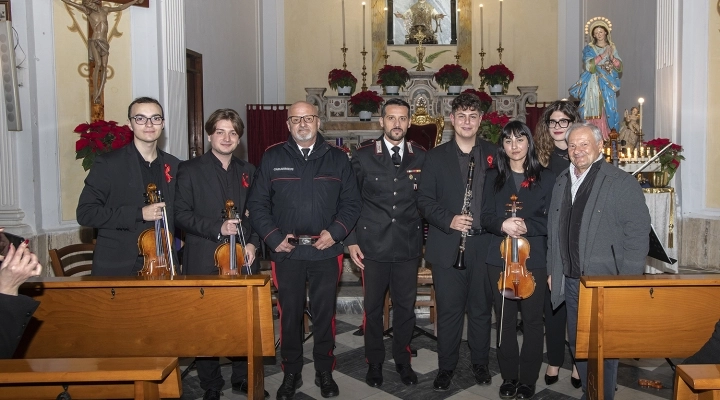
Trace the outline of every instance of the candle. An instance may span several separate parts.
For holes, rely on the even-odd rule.
[[[342,24],[343,44],[343,48],[347,47],[346,46],[345,26],[345,17],[344,4],[344,0],[342,0]]]
[[[362,21],[363,31],[362,35],[363,41],[363,51],[365,51],[365,7],[366,3],[364,2],[362,2],[362,8],[363,6],[362,14],[363,16]]]
[[[643,109],[644,98],[640,98],[638,99],[639,105],[639,114],[640,112],[639,120],[639,124],[640,130],[642,133],[643,118],[643,114],[642,107]]]
[[[481,52],[484,52],[484,45],[483,30],[484,32],[483,23],[483,4],[480,4],[480,36],[481,48]]]
[[[502,12],[503,0],[500,0],[500,14],[499,33],[499,47],[502,47]]]

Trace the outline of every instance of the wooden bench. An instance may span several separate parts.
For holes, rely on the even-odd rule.
[[[257,275],[247,276],[182,276],[169,280],[148,280],[138,277],[99,277],[33,278],[21,287],[21,292],[38,300],[40,304],[29,324],[13,358],[27,359],[50,358],[187,357],[248,357],[248,398],[262,400],[264,383],[262,356],[275,356],[272,310],[269,277]]]
[[[604,377],[603,363],[605,358],[687,358],[699,350],[711,336],[720,317],[720,275],[647,275],[643,276],[607,276],[581,277],[578,316],[576,358],[588,360],[588,399],[602,399],[604,395],[603,381]]]
[[[715,400],[720,399],[720,365],[678,365],[676,371],[673,399],[680,400],[707,400],[711,399]]]
[[[67,393],[74,399],[91,399],[104,398],[156,400],[162,398],[179,398],[182,392],[178,359],[171,357],[130,357],[126,358],[65,358],[43,359],[22,359],[0,360],[0,399],[54,399],[67,388]]]

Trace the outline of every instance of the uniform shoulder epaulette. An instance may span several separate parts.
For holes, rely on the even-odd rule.
[[[283,141],[276,143],[268,146],[265,151],[266,151],[276,146],[285,144],[288,141]]]
[[[423,147],[423,146],[412,140],[409,140],[409,144],[410,143],[417,148],[421,150],[426,152],[428,150]]]
[[[369,139],[360,143],[357,147],[357,149],[373,145],[376,141],[376,139]]]

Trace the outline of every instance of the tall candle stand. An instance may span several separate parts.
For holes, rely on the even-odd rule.
[[[504,50],[504,49],[501,44],[497,49],[497,50],[499,54],[499,59],[501,65],[502,63],[502,53]]]
[[[388,65],[387,61],[389,57],[389,55],[386,51],[382,56],[382,57],[384,60],[384,65]]]
[[[483,48],[479,54],[481,57],[481,70],[484,69],[484,58],[486,54],[486,51],[485,53]],[[484,85],[481,79],[480,91],[484,91]]]
[[[348,49],[347,47],[343,46],[341,49],[341,50],[343,54],[343,70],[346,70],[347,65],[346,62],[346,53]]]
[[[456,65],[459,65],[459,60],[461,56],[460,55],[458,51],[454,57],[456,60]]]
[[[366,84],[366,78],[367,74],[366,69],[366,58],[367,52],[368,51],[364,50],[361,52],[363,61],[362,72],[362,79],[363,83],[361,89],[362,87],[362,91],[365,91],[369,88]]]

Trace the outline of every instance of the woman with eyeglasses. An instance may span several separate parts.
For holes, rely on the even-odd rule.
[[[503,399],[529,399],[534,396],[543,356],[543,310],[546,292],[544,288],[547,277],[546,261],[547,243],[547,214],[556,175],[541,165],[537,157],[531,131],[525,124],[519,121],[511,121],[503,129],[499,140],[495,168],[488,171],[482,193],[481,225],[490,235],[486,261],[489,280],[493,286],[495,314],[498,320],[499,342],[497,348],[497,356],[503,381],[499,390],[499,397]],[[505,285],[513,286],[511,277],[503,276],[504,270],[513,257],[511,250],[501,255],[500,247],[508,237],[526,239],[529,246],[529,256],[525,261],[525,266],[532,275],[537,285],[532,293],[500,291],[496,283],[502,278]],[[518,344],[516,329],[518,316],[520,310],[524,326],[522,348]],[[507,209],[513,195],[517,196],[518,212],[512,213]],[[522,256],[517,254],[519,263]]]
[[[535,140],[538,157],[540,163],[557,175],[569,167],[568,146],[565,138],[565,134],[569,126],[577,122],[582,122],[576,106],[571,102],[560,100],[552,103],[546,107],[536,127],[535,134]],[[550,301],[550,291],[548,286],[544,285],[546,290],[544,311],[545,319],[545,339],[547,351],[548,363],[545,375],[545,381],[547,385],[552,385],[559,380],[559,370],[563,363],[565,352],[566,324],[566,315],[565,303],[553,311]],[[571,378],[571,384],[576,388],[581,387],[581,381],[574,363]]]

